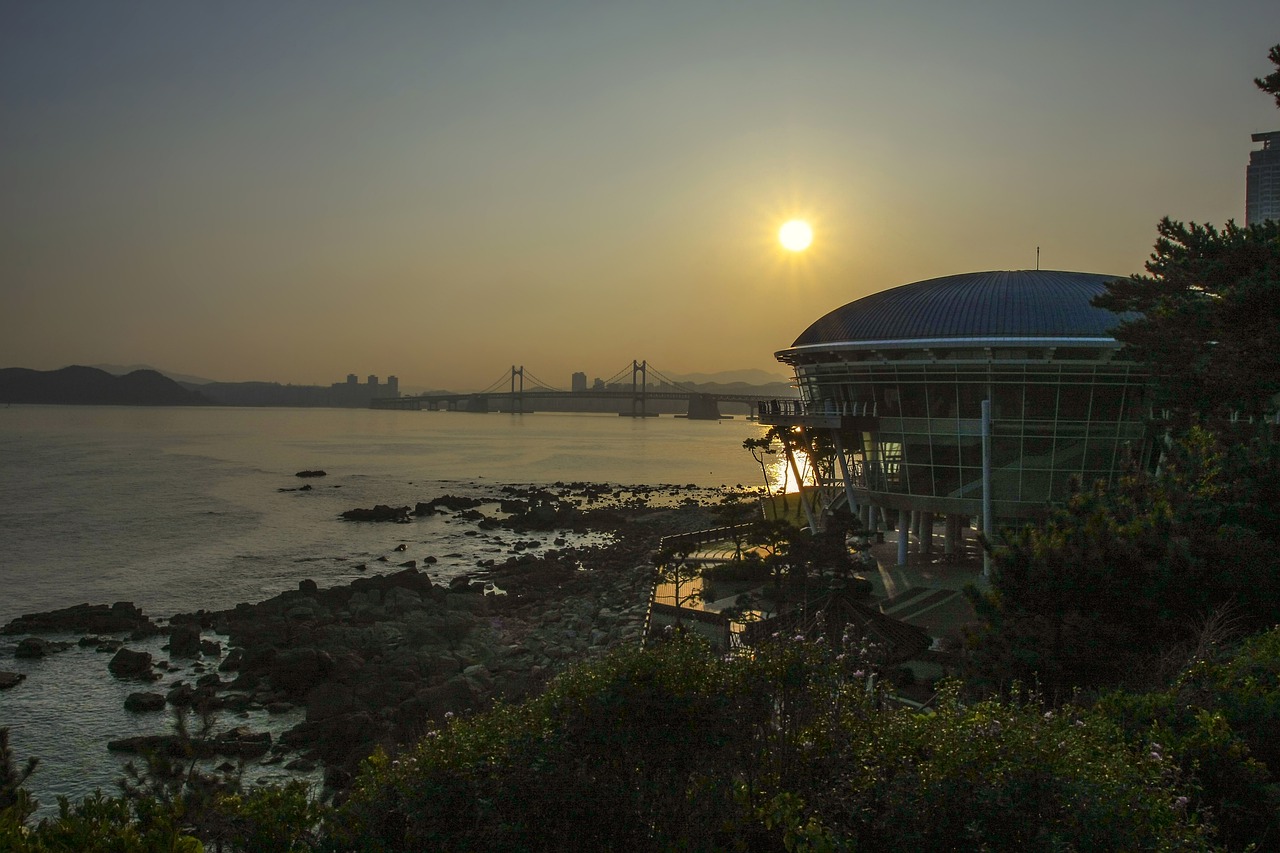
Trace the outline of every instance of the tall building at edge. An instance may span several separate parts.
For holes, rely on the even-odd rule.
[[[1251,134],[1252,142],[1262,143],[1262,148],[1251,152],[1246,175],[1246,225],[1259,224],[1268,219],[1280,220],[1280,131]]]
[[[850,505],[872,530],[888,521],[932,531],[935,519],[945,518],[948,547],[971,520],[983,518],[985,492],[996,520],[1034,517],[1069,494],[1072,481],[1112,481],[1129,463],[1148,464],[1154,444],[1148,431],[1148,374],[1137,364],[1123,359],[1111,330],[1124,318],[1090,304],[1116,276],[1035,270],[968,273],[907,284],[855,300],[815,320],[777,359],[793,368],[802,399],[761,404],[760,422],[783,428],[784,443],[813,460],[817,483],[804,507],[820,523],[820,514]],[[990,487],[984,490],[984,460]]]

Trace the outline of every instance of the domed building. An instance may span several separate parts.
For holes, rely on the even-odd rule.
[[[988,515],[1005,520],[1033,517],[1068,495],[1071,480],[1111,482],[1130,459],[1144,465],[1149,456],[1147,375],[1140,365],[1119,358],[1120,345],[1110,332],[1124,318],[1090,304],[1116,276],[1060,271],[1025,270],[966,273],[908,284],[860,298],[819,318],[776,358],[794,369],[801,401],[761,404],[760,421],[782,427],[789,454],[800,449],[813,460],[817,485],[805,507],[818,520],[823,510],[851,504],[869,524],[897,512],[899,529],[914,526],[926,550],[932,543],[933,517],[945,515],[947,548],[969,518],[983,518],[985,494]]]

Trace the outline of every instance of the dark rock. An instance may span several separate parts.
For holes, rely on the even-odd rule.
[[[297,758],[284,765],[285,770],[301,772],[310,772],[315,770],[317,766],[315,762],[304,758]]]
[[[122,678],[145,678],[151,675],[152,658],[150,653],[121,648],[116,653],[108,664],[108,668],[113,675]]]
[[[327,476],[327,472],[323,470],[304,470],[296,473],[295,476],[301,478],[311,478]]]
[[[331,789],[343,789],[350,785],[353,780],[352,774],[344,769],[337,767],[331,766],[326,768],[324,775],[324,786]]]
[[[277,654],[271,663],[268,674],[273,686],[292,697],[299,698],[303,697],[332,671],[333,665],[332,658],[326,653],[318,651],[314,648],[303,647],[284,650]]]
[[[245,655],[244,649],[240,648],[233,648],[219,666],[219,671],[230,672],[238,670],[243,662]]]
[[[73,644],[69,642],[51,641],[36,637],[28,637],[19,642],[14,652],[14,658],[37,659],[68,648]]]
[[[312,579],[305,579],[299,582],[299,591],[305,595],[314,595],[318,590],[318,584]]]
[[[255,733],[246,727],[242,726],[230,730],[215,738],[212,745],[215,754],[227,756],[236,756],[246,758],[253,758],[263,755],[270,749],[272,742],[271,734],[265,732]]]
[[[12,688],[26,679],[26,675],[22,673],[4,671],[0,671],[0,690]]]
[[[407,523],[410,518],[410,510],[409,506],[394,507],[379,504],[372,508],[357,508],[346,511],[341,514],[342,519],[356,521],[389,522],[400,522]]]
[[[218,657],[222,651],[222,644],[218,641],[214,640],[202,639],[200,642],[200,651],[202,655],[210,657]]]
[[[139,736],[109,741],[107,745],[110,751],[140,754],[154,754],[181,757],[211,758],[217,755],[234,757],[253,758],[264,754],[271,748],[271,735],[267,733],[253,733],[246,727],[237,727],[213,738],[201,739],[185,739],[177,735]]]
[[[197,688],[185,682],[179,682],[171,688],[166,697],[166,701],[170,704],[176,707],[188,707],[194,704],[197,698],[198,694]]]
[[[104,634],[130,632],[150,636],[159,632],[158,627],[130,602],[118,602],[110,606],[83,604],[57,610],[24,615],[8,623],[0,632],[4,634],[37,633],[54,633]]]
[[[170,626],[170,638],[168,649],[172,657],[192,658],[200,656],[200,629],[198,625],[187,623]]]
[[[124,703],[125,709],[135,713],[152,712],[162,710],[166,703],[166,697],[160,694],[149,692],[135,692],[129,694]]]
[[[325,682],[317,685],[307,696],[306,705],[306,722],[319,722],[330,718],[349,714],[357,709],[355,699],[350,685],[339,682]]]

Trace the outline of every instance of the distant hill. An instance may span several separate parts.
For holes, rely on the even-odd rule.
[[[670,374],[672,379],[683,384],[710,384],[733,385],[771,385],[777,383],[785,384],[791,382],[791,376],[784,372],[775,373],[758,369],[744,369],[740,370],[706,373]]]
[[[185,385],[203,385],[218,381],[211,379],[178,373],[158,368],[145,364],[138,364],[126,366],[111,364],[96,364],[90,366],[116,376],[122,376],[139,371],[153,371]]]
[[[0,368],[0,402],[11,403],[97,405],[207,405],[210,401],[199,393],[186,389],[154,370],[136,370],[123,376],[115,376],[96,367],[70,366],[59,370],[40,371],[23,368]]]

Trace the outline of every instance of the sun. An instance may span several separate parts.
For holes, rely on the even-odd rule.
[[[813,231],[809,224],[803,220],[795,219],[787,222],[780,227],[778,234],[778,238],[782,246],[786,249],[793,252],[801,252],[805,250],[811,245],[813,238]]]

